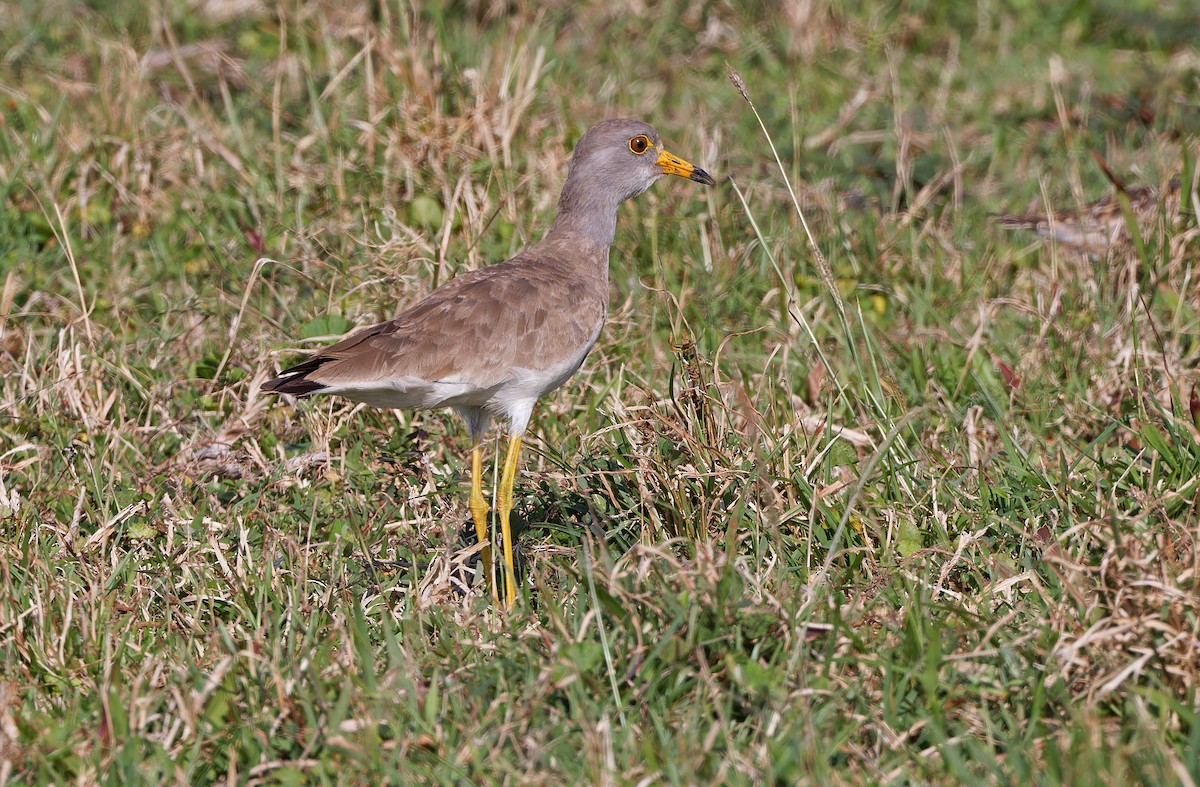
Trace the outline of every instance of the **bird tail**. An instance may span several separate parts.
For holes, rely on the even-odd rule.
[[[267,381],[262,385],[261,390],[266,392],[302,396],[318,393],[327,387],[325,384],[308,379],[307,375],[319,368],[323,364],[333,359],[318,355],[290,368],[284,370],[279,376]]]

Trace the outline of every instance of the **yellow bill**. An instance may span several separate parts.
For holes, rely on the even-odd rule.
[[[661,148],[656,163],[661,169],[663,174],[676,175],[707,185],[715,185],[715,180],[705,170],[696,167],[687,161]]]

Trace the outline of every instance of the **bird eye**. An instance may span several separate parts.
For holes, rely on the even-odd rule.
[[[640,155],[645,153],[651,146],[651,140],[645,135],[639,135],[630,139],[629,144],[629,149],[634,153]]]

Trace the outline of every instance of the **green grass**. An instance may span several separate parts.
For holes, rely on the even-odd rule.
[[[0,783],[554,783],[1194,783],[1199,777],[1200,288],[1195,164],[1200,136],[1199,14],[1192,3],[961,4],[751,3],[286,4],[83,2],[0,3]],[[505,259],[547,227],[572,145],[592,122],[617,114],[652,121],[670,149],[718,176],[716,189],[665,181],[623,209],[611,262],[611,320],[580,374],[538,407],[516,493],[528,593],[509,614],[455,585],[468,536],[463,430],[450,414],[372,412],[335,399],[286,404],[257,393],[266,376],[329,336],[390,315],[458,272]],[[1077,206],[1112,192],[1091,151],[1132,186],[1183,174],[1183,206],[1141,226],[1137,240],[1094,258],[994,226],[993,212]],[[823,275],[787,189],[789,183],[830,270]],[[725,73],[739,72],[767,133]]]

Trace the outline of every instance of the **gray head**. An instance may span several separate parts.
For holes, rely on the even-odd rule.
[[[665,150],[656,131],[644,122],[628,119],[609,119],[593,125],[577,143],[571,159],[568,177],[559,200],[559,216],[554,226],[585,232],[609,246],[615,230],[616,212],[622,202],[643,192],[664,175],[677,175],[707,185],[716,183],[709,174]]]

